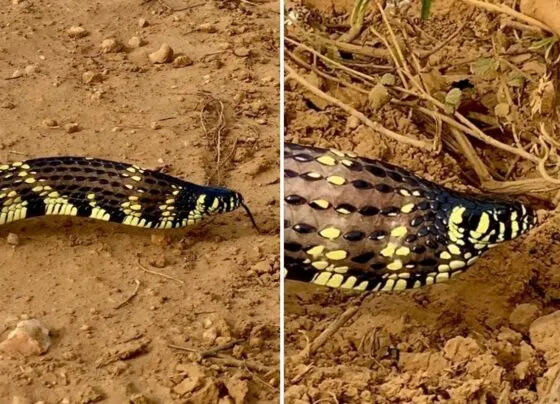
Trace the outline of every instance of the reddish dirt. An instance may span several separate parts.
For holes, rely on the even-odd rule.
[[[369,295],[361,304],[358,312],[309,358],[301,354],[311,342],[348,308],[356,304],[356,296],[305,284],[287,282],[285,319],[286,347],[286,403],[427,403],[440,402],[463,403],[527,403],[558,399],[558,368],[557,327],[560,248],[560,218],[549,214],[540,226],[521,239],[496,247],[456,280],[413,291]],[[339,109],[325,105],[293,81],[288,81],[286,96],[286,139],[293,142],[352,151],[361,156],[381,159],[408,169],[421,176],[456,189],[476,191],[472,186],[472,175],[463,162],[446,151],[438,154],[422,151],[374,133]],[[480,94],[492,93],[492,83],[480,81],[456,65],[478,58],[498,25],[493,15],[479,10],[470,15],[471,20],[463,34],[430,59],[433,64],[443,64],[444,80],[471,78]],[[419,6],[417,1],[402,14],[427,33],[422,44],[427,47],[455,31],[467,12],[462,2],[434,1],[431,21],[418,22]],[[421,138],[430,129],[393,106],[387,105],[377,111],[365,110],[370,118],[399,133],[412,133]],[[307,70],[292,61],[288,62],[310,81],[319,84],[323,90],[357,108],[363,108],[362,95],[309,74]],[[310,18],[315,31],[344,24],[347,17],[324,13],[325,1],[305,1],[307,5],[317,4],[323,12],[295,8],[303,18]],[[484,152],[486,163],[494,167],[509,166],[511,156]],[[517,178],[530,177],[534,172],[518,167]],[[349,65],[366,66],[361,60],[345,60]],[[527,66],[526,74],[534,80],[540,78]],[[354,44],[371,45],[361,38]],[[330,39],[339,36],[331,31]]]
[[[0,228],[0,339],[4,340],[20,319],[36,318],[51,331],[52,347],[41,357],[17,358],[0,353],[0,403],[21,403],[152,402],[236,403],[277,402],[279,378],[278,151],[279,80],[278,44],[279,2],[186,2],[123,0],[103,3],[15,0],[0,10],[0,162],[10,162],[39,156],[82,155],[129,162],[149,168],[164,167],[168,173],[203,184],[215,168],[214,155],[200,119],[202,106],[211,99],[223,101],[226,126],[222,132],[222,160],[226,161],[236,139],[236,151],[222,169],[221,184],[242,192],[263,232],[258,234],[242,210],[215,218],[212,222],[192,229],[164,233],[84,220],[31,220]],[[153,65],[146,56],[165,42],[194,63],[177,69],[171,64]],[[235,339],[243,340],[236,346],[220,352],[230,363],[175,349],[170,344],[201,351]],[[115,38],[126,46],[116,53],[101,54],[99,46],[105,38]],[[70,38],[67,31],[71,26],[81,26],[90,34],[82,38]],[[147,43],[138,49],[127,44],[131,36],[141,37]],[[209,131],[216,125],[216,114],[207,111],[204,116]],[[137,261],[147,268],[177,279],[182,283],[142,271]],[[121,308],[114,308],[134,292],[137,279],[140,283],[137,295]],[[6,240],[9,232],[18,236],[18,245],[12,246]],[[78,132],[64,130],[66,123],[78,123]],[[94,82],[85,83],[83,73],[94,72]],[[139,27],[139,18],[147,19],[147,26]]]

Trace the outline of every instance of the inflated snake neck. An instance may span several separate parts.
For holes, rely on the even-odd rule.
[[[360,157],[350,153],[286,143],[285,147],[284,164],[285,262],[287,278],[305,281],[327,286],[361,290],[398,290],[418,287],[447,280],[468,268],[489,248],[501,242],[511,240],[527,232],[536,225],[536,217],[532,209],[518,202],[455,192],[421,178],[401,168],[381,161]]]

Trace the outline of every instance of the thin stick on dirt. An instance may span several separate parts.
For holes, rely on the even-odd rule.
[[[299,27],[295,26],[294,27],[300,33],[300,37],[306,37],[315,44],[322,46],[329,47],[338,51],[346,52],[377,59],[388,59],[389,55],[386,49],[380,49],[369,46],[365,46],[334,40],[324,36],[306,31]]]
[[[401,61],[404,65],[404,61],[397,56],[394,51],[385,37],[372,27],[370,27],[370,31],[378,38],[382,41],[387,48],[389,52],[391,58],[396,67],[396,71],[404,86],[408,88],[408,83],[405,79],[402,70]]]
[[[298,74],[287,64],[285,68],[289,76],[305,87],[315,95],[334,105],[339,107],[349,114],[357,118],[367,126],[383,135],[399,142],[405,143],[421,149],[431,149],[431,144],[421,140],[401,135],[386,128],[380,124],[369,119],[362,113],[353,108],[341,101],[325,93],[310,83]]]
[[[238,138],[235,139],[230,151],[225,158],[222,158],[222,134],[226,126],[224,111],[224,105],[222,101],[218,99],[212,98],[203,104],[200,113],[200,120],[205,134],[211,143],[216,156],[214,169],[210,173],[207,178],[206,185],[213,183],[217,185],[221,185],[221,177],[222,169],[228,161],[230,161],[234,154],[237,146]],[[216,109],[218,113],[217,122],[216,126],[210,131],[208,130],[204,116],[204,112],[211,103],[216,103],[219,105]],[[216,177],[216,181],[212,181],[214,177]],[[210,134],[214,131],[214,135]]]
[[[234,141],[229,154],[222,160],[221,164],[217,163],[215,168],[208,177],[208,182],[207,180],[208,184],[212,178],[218,173],[233,156],[236,150],[237,145],[239,137],[236,137]]]
[[[273,369],[261,364],[257,362],[246,360],[239,360],[221,355],[213,357],[208,357],[207,359],[218,363],[223,365],[241,368],[245,368],[261,373],[268,373],[273,371]]]
[[[216,167],[214,173],[208,177],[207,181],[207,185],[210,183],[214,175],[217,175],[217,180],[218,186],[220,183],[220,177],[221,155],[221,142],[222,132],[225,126],[224,113],[224,105],[222,101],[217,99],[212,98],[208,101],[204,103],[201,109],[200,114],[200,121],[206,136],[213,143],[212,145],[215,150],[216,156]],[[215,131],[215,135],[213,136],[210,135],[205,123],[204,114],[207,108],[212,102],[216,102],[219,106],[218,111],[218,121],[213,131]]]
[[[327,398],[323,398],[325,399],[320,399],[313,402],[313,404],[316,404],[325,402],[329,402],[331,400]],[[334,401],[334,404],[339,404],[339,402],[336,396],[333,392],[328,392],[329,395],[331,395]]]
[[[317,75],[326,79],[330,81],[338,83],[343,85],[353,90],[361,93],[365,95],[369,95],[369,91],[363,89],[351,83],[341,79],[335,77],[323,72],[319,69],[314,66],[309,64],[300,58],[292,52],[286,49],[285,50],[285,55],[287,55],[299,65],[309,70],[314,71]]]
[[[199,351],[195,349],[171,344],[168,344],[168,347],[179,350],[189,352],[193,352],[198,354],[201,359],[209,357],[216,356],[218,352],[228,349],[240,343],[245,341],[242,339],[236,339],[220,345],[219,345],[204,351]]]
[[[314,366],[313,362],[312,364],[311,362],[306,368],[290,380],[291,385],[292,384],[296,384],[300,382],[303,378]]]
[[[141,269],[145,272],[154,275],[162,277],[167,279],[172,280],[181,284],[184,285],[185,282],[181,280],[166,274],[161,273],[156,271],[153,271],[147,268],[141,264],[140,260],[138,260],[138,264]]]
[[[508,6],[500,4],[493,4],[478,0],[462,0],[467,3],[468,3],[477,7],[483,8],[489,11],[506,14],[517,19],[527,23],[527,24],[535,26],[554,35],[555,35],[554,30],[547,25],[543,23],[538,20],[516,11]]]
[[[350,68],[323,55],[319,52],[312,48],[304,44],[289,37],[285,37],[285,41],[291,44],[301,48],[311,53],[316,57],[322,60],[326,63],[338,68],[348,73],[353,76],[369,82],[375,84],[376,82],[371,76]],[[393,71],[395,67],[383,65],[378,65],[368,64],[368,67],[380,70],[381,71]]]
[[[266,387],[270,390],[277,393],[278,389],[269,383],[268,383],[260,377],[255,373],[248,369],[247,368],[247,372],[251,375],[252,378]],[[270,371],[273,372],[275,371]]]
[[[116,306],[115,305],[115,309],[119,309],[131,301],[137,294],[139,290],[141,284],[139,280],[135,279],[134,280],[136,286],[134,290],[131,295],[129,295],[126,299]]]
[[[231,341],[217,346],[204,351],[200,352],[201,357],[204,358],[212,356],[216,356],[219,351],[227,350],[228,349],[240,343],[244,342],[244,340],[242,339],[236,339]]]
[[[177,12],[184,11],[203,6],[208,3],[205,2],[192,5],[180,8],[174,8],[170,6],[162,0],[158,0],[159,3],[165,8],[172,12]]]
[[[359,311],[360,307],[358,306],[352,306],[343,313],[321,333],[311,344],[309,348],[309,354],[313,354],[331,337],[351,318]]]
[[[178,345],[171,344],[167,344],[168,347],[178,350],[191,353],[196,353],[199,351],[193,348],[185,347]]]
[[[384,23],[389,33],[389,37],[390,37],[393,43],[394,49],[397,52],[399,60],[402,64],[402,66],[410,75],[410,72],[406,63],[406,60],[397,40],[395,34],[389,21],[387,17],[384,9],[379,2],[380,1],[375,1],[377,7],[379,10],[382,17]],[[391,49],[387,46],[388,50],[391,51]],[[385,42],[387,40],[383,38]]]

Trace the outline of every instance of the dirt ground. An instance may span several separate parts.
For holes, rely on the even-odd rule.
[[[520,403],[555,402],[559,397],[558,314],[559,305],[560,217],[545,210],[553,205],[525,198],[538,208],[543,223],[525,237],[495,248],[456,280],[413,291],[371,294],[360,303],[356,296],[319,287],[291,282],[286,283],[286,403]],[[483,126],[482,119],[494,124],[500,116],[499,74],[482,78],[471,67],[480,57],[492,57],[493,39],[502,38],[503,42],[493,42],[512,66],[499,73],[514,71],[527,78],[526,87],[514,94],[521,103],[515,123],[522,133],[521,142],[530,141],[529,135],[555,115],[556,99],[547,113],[530,111],[528,94],[535,91],[545,70],[553,80],[558,77],[556,65],[548,72],[543,49],[528,49],[540,36],[533,37],[524,30],[514,32],[511,24],[501,25],[503,16],[472,8],[460,1],[434,1],[431,20],[420,22],[419,1],[403,2],[399,15],[387,13],[394,24],[396,35],[401,38],[398,21],[404,21],[410,47],[419,52],[429,50],[463,26],[460,33],[438,51],[419,59],[426,79],[432,78],[443,94],[451,90],[452,83],[467,79],[474,89],[464,88],[460,111],[480,113],[469,116],[489,134],[507,143],[512,125],[503,124],[502,130]],[[411,134],[422,140],[431,139],[436,130],[432,121],[410,112],[418,104],[411,96],[398,105],[395,91],[378,98],[372,89],[388,70],[375,70],[377,65],[391,66],[386,59],[370,56],[383,54],[383,47],[368,31],[353,41],[354,47],[338,53],[330,44],[349,28],[347,1],[291,3],[295,23],[286,27],[287,48],[295,57],[287,56],[286,63],[315,87],[365,113],[371,119],[400,134]],[[326,102],[293,80],[288,80],[286,86],[286,136],[288,141],[352,151],[361,156],[381,159],[406,168],[426,178],[458,190],[476,191],[476,176],[471,166],[444,142],[443,151],[439,153],[396,142],[369,129],[361,121]],[[476,141],[474,148],[495,177],[504,180],[519,180],[537,177],[535,165]],[[358,312],[313,354],[305,355],[308,344],[345,312],[357,304]],[[373,78],[364,80],[310,55],[309,48]],[[365,21],[381,33],[386,31],[379,15],[370,16]],[[307,45],[308,49],[298,48],[297,42]],[[441,135],[451,137],[448,130]]]
[[[224,127],[221,131],[221,184],[242,193],[263,232],[259,235],[242,210],[218,217],[204,226],[167,233],[130,229],[125,226],[81,220],[31,220],[0,228],[0,341],[4,339],[21,319],[37,319],[50,330],[52,343],[46,354],[26,358],[0,354],[0,403],[183,403],[255,403],[278,402],[279,326],[279,225],[278,52],[279,2],[118,0],[112,2],[17,0],[3,2],[0,12],[0,161],[9,162],[51,155],[85,155],[137,164],[149,168],[164,167],[164,171],[196,183],[205,183],[216,166],[211,137],[215,135],[221,101],[224,106]],[[166,42],[181,58],[170,63],[153,64],[147,56]],[[241,341],[214,357],[200,358],[199,352],[235,340]],[[157,271],[172,279],[143,271],[140,265],[151,271]],[[136,295],[123,305],[139,283]],[[169,345],[193,349],[190,353]]]

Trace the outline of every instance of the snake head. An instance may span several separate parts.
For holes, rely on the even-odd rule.
[[[197,204],[199,209],[205,213],[210,215],[218,213],[230,212],[238,208],[243,202],[243,196],[239,193],[223,187],[206,187],[199,197]]]
[[[525,233],[537,225],[537,218],[533,209],[519,202],[500,201],[492,200],[486,201],[478,199],[456,204],[450,212],[448,220],[448,235],[451,241],[467,245],[472,245],[477,249],[482,249],[486,247],[492,247],[499,243],[511,240]]]

